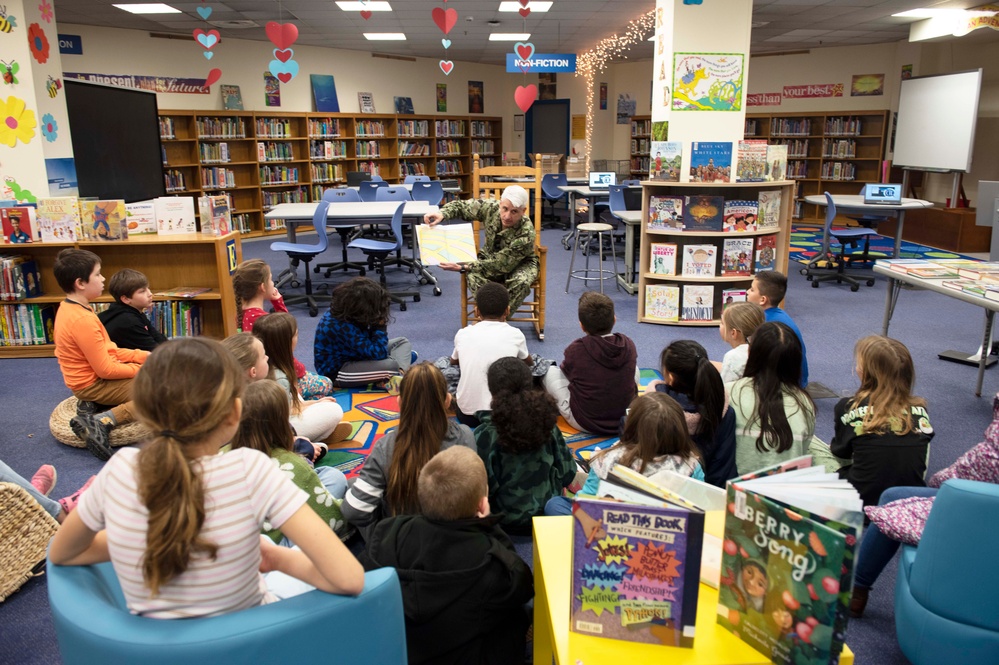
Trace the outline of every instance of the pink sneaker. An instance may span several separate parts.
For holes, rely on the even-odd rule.
[[[72,494],[59,500],[58,502],[67,514],[73,511],[78,503],[82,494],[87,490],[97,476],[91,476],[82,487]]]
[[[56,483],[57,479],[57,472],[54,466],[46,464],[40,467],[35,473],[30,481],[32,486],[42,495],[47,496],[50,494]]]

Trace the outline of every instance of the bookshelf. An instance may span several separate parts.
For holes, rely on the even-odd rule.
[[[858,194],[865,183],[880,182],[881,170],[888,124],[888,110],[875,111],[798,113],[747,114],[745,138],[765,139],[771,144],[786,144],[788,148],[788,177],[797,183],[793,218],[823,224],[825,215],[823,207],[805,203],[803,197],[828,191],[833,194]]]
[[[159,113],[164,176],[168,194],[199,197],[205,194],[229,194],[231,201],[234,226],[250,237],[284,232],[280,228],[269,228],[263,214],[278,203],[315,201],[321,198],[323,189],[345,185],[348,171],[364,171],[378,175],[390,182],[402,182],[406,175],[428,175],[432,178],[457,179],[460,188],[459,197],[470,194],[471,156],[478,148],[484,164],[499,164],[502,151],[502,118],[474,116],[316,113],[284,113],[241,111],[200,112],[180,110],[164,110]]]
[[[651,116],[632,116],[631,121],[631,128],[630,171],[633,177],[648,177],[650,164]]]
[[[52,272],[56,256],[63,249],[73,247],[94,252],[101,258],[102,272],[107,278],[123,268],[138,268],[148,277],[151,290],[155,293],[182,286],[210,287],[211,291],[186,299],[200,305],[202,329],[205,336],[221,339],[236,332],[236,312],[229,267],[242,261],[240,235],[236,232],[219,238],[199,233],[167,236],[137,236],[121,242],[31,243],[5,246],[2,253],[29,255],[36,263],[41,279],[42,296],[0,304],[34,306],[59,305],[65,298]],[[39,357],[54,357],[54,344],[0,347],[0,358]],[[105,292],[96,302],[112,302],[111,296]],[[156,296],[155,301],[169,300]]]
[[[760,237],[773,236],[775,269],[787,273],[790,238],[790,219],[795,183],[791,181],[730,183],[668,183],[645,181],[643,185],[643,197],[640,248],[638,304],[638,322],[686,326],[719,326],[723,291],[727,289],[748,290],[754,275],[721,275],[722,250],[726,238],[752,238],[754,250]],[[655,196],[723,196],[727,200],[756,200],[762,190],[779,190],[781,203],[778,227],[740,232],[687,231],[674,229],[648,229],[650,214],[650,197]],[[713,285],[712,319],[704,321],[667,321],[646,316],[647,286],[679,286],[678,303],[682,312],[684,288],[691,285]],[[685,276],[681,275],[683,248],[689,245],[710,245],[715,245],[717,260],[713,276]],[[653,243],[675,244],[676,248],[676,275],[667,275],[651,272]],[[690,214],[684,205],[684,217]]]

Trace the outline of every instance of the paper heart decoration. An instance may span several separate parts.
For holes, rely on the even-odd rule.
[[[269,71],[283,83],[287,83],[299,73],[299,66],[297,62],[289,59],[286,63],[278,60],[272,60],[269,64]]]
[[[219,80],[221,76],[221,69],[213,68],[208,74],[205,80],[205,87],[209,87]]]
[[[195,38],[205,49],[211,49],[220,41],[220,33],[216,30],[205,31],[200,29],[196,29],[192,32]]]
[[[449,60],[442,60],[438,63],[441,69],[445,75],[449,75],[454,67],[453,62]]]
[[[366,20],[370,19],[372,15],[372,11],[370,11],[365,10],[360,12],[361,17],[365,19]]]
[[[515,45],[515,54],[522,60],[530,60],[535,51],[534,43],[529,43],[517,42]]]
[[[283,24],[272,21],[266,24],[265,31],[270,41],[279,49],[287,49],[296,41],[299,35],[298,28],[294,24],[288,23]]]
[[[441,42],[444,48],[447,49],[451,46],[452,42],[448,39],[446,38],[442,38]]]
[[[273,52],[274,57],[284,63],[289,61],[293,56],[295,52],[291,49],[275,49]]]
[[[519,0],[519,3],[522,7],[527,8],[530,2],[530,0]]]
[[[196,10],[200,17],[204,20],[208,19],[212,13],[212,8],[207,6],[203,7],[198,7]]]
[[[531,10],[527,8],[520,8],[519,13],[522,17],[526,18],[531,12]]]
[[[452,8],[444,9],[439,7],[432,10],[432,17],[435,23],[444,34],[448,34],[457,22],[458,15],[456,10]]]
[[[214,53],[210,51],[204,51],[203,54],[207,60],[211,60],[214,55]]]
[[[536,85],[532,84],[527,86],[518,86],[515,91],[515,101],[517,105],[522,111],[526,113],[528,109],[532,106],[538,95],[538,90]]]

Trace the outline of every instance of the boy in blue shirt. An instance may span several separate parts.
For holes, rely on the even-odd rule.
[[[764,271],[756,274],[751,286],[747,293],[747,300],[761,306],[764,310],[765,320],[783,323],[789,327],[798,338],[801,345],[802,353],[801,385],[804,389],[808,383],[808,367],[805,343],[798,327],[787,313],[778,306],[784,299],[787,288],[787,277],[783,274],[776,271]]]

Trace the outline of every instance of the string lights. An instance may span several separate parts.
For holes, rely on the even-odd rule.
[[[627,29],[622,35],[615,34],[602,40],[592,49],[577,56],[576,76],[584,76],[586,84],[586,100],[587,104],[586,123],[586,172],[590,171],[591,150],[594,116],[594,83],[597,74],[605,70],[608,64],[613,60],[627,59],[627,53],[634,46],[647,40],[654,28],[655,9],[629,22]]]

